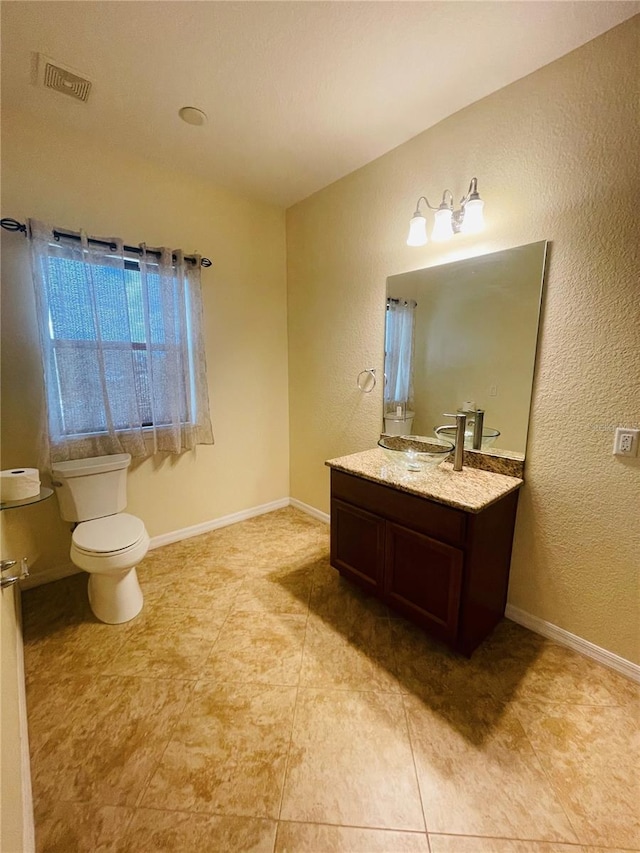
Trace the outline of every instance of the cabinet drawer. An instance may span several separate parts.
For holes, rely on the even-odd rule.
[[[460,547],[464,546],[466,529],[466,514],[462,511],[416,496],[333,469],[331,473],[331,490],[332,496],[362,508],[371,512],[452,545]]]

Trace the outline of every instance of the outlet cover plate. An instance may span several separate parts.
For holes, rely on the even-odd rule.
[[[640,429],[617,427],[615,431],[614,447],[613,451],[614,455],[629,457],[633,457],[637,456],[640,437]]]

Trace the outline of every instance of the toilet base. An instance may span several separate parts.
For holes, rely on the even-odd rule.
[[[91,609],[94,614],[100,621],[110,624],[119,624],[129,621],[139,614],[143,606],[143,596],[138,579],[135,567],[127,570],[108,574],[90,573],[88,588],[88,596]]]

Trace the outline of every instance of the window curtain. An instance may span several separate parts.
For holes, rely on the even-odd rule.
[[[160,451],[178,453],[213,441],[206,376],[199,263],[186,263],[181,251],[161,249],[161,256],[148,255],[143,244],[141,255],[125,253],[121,238],[107,238],[113,248],[92,245],[82,231],[80,241],[56,240],[49,226],[30,220],[32,270],[44,374],[48,442],[42,456],[52,462],[123,452],[142,458]]]
[[[385,412],[394,414],[399,406],[404,411],[413,405],[413,369],[416,302],[412,300],[394,299],[387,299],[385,338],[385,388],[384,392]]]

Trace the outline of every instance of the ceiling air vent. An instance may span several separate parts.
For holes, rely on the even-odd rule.
[[[70,96],[84,102],[88,99],[92,83],[69,69],[55,63],[46,56],[38,55],[38,76],[43,86]]]

